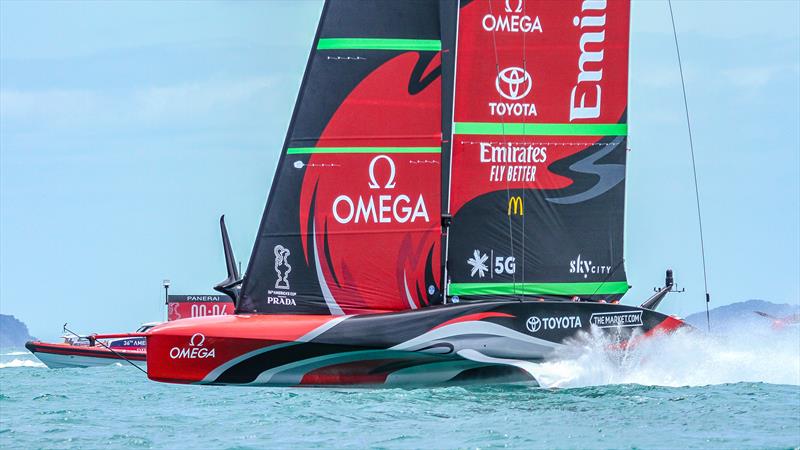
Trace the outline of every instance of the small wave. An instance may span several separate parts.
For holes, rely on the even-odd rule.
[[[538,364],[535,376],[543,387],[564,387],[569,388],[604,385],[631,384],[650,386],[701,386],[745,382],[758,382],[789,385],[800,385],[800,331],[797,327],[776,332],[762,327],[742,327],[734,333],[722,334],[708,334],[695,330],[680,330],[675,333],[648,339],[625,351],[611,352],[605,350],[613,343],[599,334],[583,335],[551,361]]]
[[[11,368],[18,368],[22,367],[35,368],[42,368],[46,367],[43,363],[35,361],[23,359],[15,359],[4,363],[0,363],[0,369]]]
[[[0,354],[0,356],[16,356],[25,355],[29,355],[32,353],[25,351],[15,351],[13,352],[12,352]]]

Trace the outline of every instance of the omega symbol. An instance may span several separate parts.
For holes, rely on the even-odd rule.
[[[516,9],[512,10],[511,5],[511,0],[505,0],[505,12],[511,13],[513,12],[518,13],[522,12],[523,4],[523,0],[517,0],[517,4]]]
[[[205,336],[201,333],[195,333],[190,339],[190,346],[193,347],[202,347],[204,344]]]
[[[390,170],[390,174],[386,184],[385,184],[384,188],[389,189],[393,189],[395,186],[395,176],[396,170],[395,165],[392,159],[385,155],[377,155],[370,163],[369,168],[369,172],[370,182],[368,185],[370,189],[379,189],[380,187],[379,183],[376,180],[374,169],[376,164],[379,160],[384,159],[388,162]]]

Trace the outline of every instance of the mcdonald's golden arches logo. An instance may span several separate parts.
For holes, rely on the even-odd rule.
[[[524,215],[524,207],[523,200],[521,196],[511,196],[508,201],[508,206],[507,213],[510,217],[512,214],[521,216]]]

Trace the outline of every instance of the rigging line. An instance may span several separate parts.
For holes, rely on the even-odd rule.
[[[680,73],[684,106],[689,139],[691,158],[693,173],[697,212],[701,249],[701,253],[706,305],[707,327],[710,332],[710,314],[709,310],[710,296],[708,287],[707,272],[703,230],[701,212],[701,207],[696,166],[688,104],[683,71],[672,5],[671,0],[668,0],[669,9]]]
[[[124,360],[133,366],[147,375],[147,372],[143,369],[124,356],[115,351],[106,345],[100,340],[94,338],[94,342],[99,344],[107,349],[113,353],[120,358]],[[79,338],[83,338],[83,337],[72,331],[67,328],[65,323],[63,330],[68,332]]]
[[[526,219],[524,210],[526,201],[526,195],[527,191],[526,186],[527,182],[523,182],[521,211],[522,215],[522,265],[522,287],[523,285],[521,301],[524,301],[525,296],[526,268]],[[522,33],[523,44],[522,49],[522,67],[525,74],[527,74],[526,41],[526,37],[527,33]],[[523,2],[522,6],[523,10],[522,12],[523,16],[527,16],[527,4]],[[522,122],[524,131],[527,115],[523,115]]]
[[[499,58],[496,41],[496,29],[493,27],[492,34],[492,42],[495,60],[496,74],[497,72],[496,85],[500,78]],[[511,259],[515,261],[514,252],[513,230],[512,225],[511,216],[509,213],[508,220]],[[511,199],[510,190],[510,184],[507,173],[506,176],[506,182],[507,204],[510,204]],[[505,129],[505,123],[504,116],[501,115],[501,134],[504,141],[506,140]],[[516,284],[516,270],[512,274],[513,292],[515,296],[517,295]],[[488,0],[489,10],[489,14],[493,16],[492,4],[493,0]],[[490,260],[491,270],[494,270],[493,264]]]

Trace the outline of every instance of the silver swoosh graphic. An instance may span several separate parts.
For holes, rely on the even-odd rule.
[[[404,284],[405,292],[409,305],[412,310],[417,309],[417,307],[409,290],[407,283],[407,279],[405,269],[404,270],[403,274],[404,278],[404,280],[403,278]]]
[[[563,197],[553,198],[547,198],[548,202],[560,204],[573,204],[582,202],[596,197],[608,191],[621,182],[625,176],[625,166],[620,164],[611,164],[595,165],[596,162],[610,153],[618,147],[623,141],[625,137],[617,136],[601,150],[578,161],[568,167],[573,171],[581,173],[598,175],[600,179],[594,186],[583,192],[576,194]]]
[[[316,231],[316,221],[314,221],[312,233],[313,234],[312,239],[314,243],[314,254],[315,266],[318,278],[318,282],[320,287],[321,292],[330,311],[331,315],[344,315],[344,312],[336,302],[327,284],[321,266],[319,256],[319,251],[316,239],[317,234]]]

